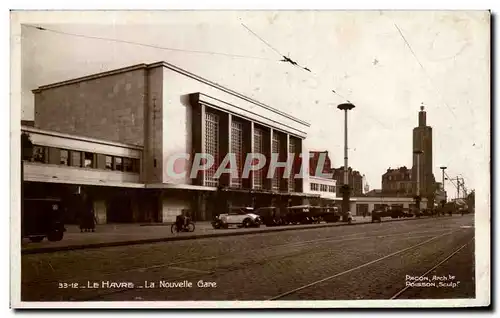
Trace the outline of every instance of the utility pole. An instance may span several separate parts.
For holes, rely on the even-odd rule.
[[[342,187],[343,200],[342,201],[342,208],[343,222],[347,222],[347,214],[350,209],[350,191],[348,171],[348,111],[356,107],[351,103],[344,103],[337,106],[338,110],[343,110],[345,115],[344,119],[345,123],[344,130],[344,183]]]
[[[417,212],[420,212],[420,204],[421,200],[420,193],[420,155],[424,153],[423,152],[422,150],[414,150],[414,154],[417,155],[417,189],[415,198],[416,204]]]
[[[444,197],[444,202],[442,202],[442,206],[444,209],[444,206],[447,201],[447,194],[445,188],[445,170],[448,168],[445,166],[441,166],[440,168],[442,171],[442,189],[444,193],[445,199]]]

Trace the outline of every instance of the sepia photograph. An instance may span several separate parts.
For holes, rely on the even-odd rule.
[[[490,264],[491,12],[487,11],[308,10],[212,11],[194,10],[132,11],[10,11],[11,32],[11,209],[10,294],[12,308],[314,308],[481,307],[490,305]]]

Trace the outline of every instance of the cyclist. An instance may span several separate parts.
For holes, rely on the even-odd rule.
[[[186,225],[187,218],[184,216],[184,212],[180,212],[182,213],[179,215],[177,215],[176,220],[177,231],[180,232],[182,232],[184,229]]]

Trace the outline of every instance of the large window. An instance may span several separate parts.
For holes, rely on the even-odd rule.
[[[34,146],[33,149],[33,161],[43,163],[47,162],[46,161],[46,147],[40,146]]]
[[[105,169],[108,170],[113,170],[113,157],[111,156],[106,156],[105,159]]]
[[[206,186],[218,186],[219,182],[214,177],[215,174],[219,165],[219,116],[213,113],[206,112],[205,119],[205,152],[213,157],[215,162],[210,168],[205,171],[205,182],[204,182]]]
[[[133,167],[133,171],[131,172],[138,173],[140,172],[140,161],[141,160],[133,158],[135,159],[132,159]]]
[[[124,162],[123,160],[124,166],[124,171],[127,172],[133,172],[134,168],[133,163],[133,159],[131,158],[124,158]]]
[[[81,167],[82,165],[82,153],[78,151],[71,151],[71,166],[77,167]]]
[[[243,157],[243,126],[241,122],[235,121],[233,120],[231,123],[231,148],[230,152],[236,157],[236,168],[238,171],[238,176],[232,176],[231,181],[231,186],[241,188],[242,184],[241,173],[242,173]]]
[[[94,166],[94,155],[93,153],[85,152],[84,155],[84,167],[89,168],[93,168]]]
[[[56,164],[65,166],[80,167],[95,169],[99,169],[123,171],[127,172],[136,173],[140,173],[140,160],[135,158],[123,157],[117,157],[110,155],[105,155],[105,163],[103,167],[101,162],[96,161],[98,157],[102,155],[91,152],[84,152],[73,150],[53,148],[39,145],[34,145],[33,150],[33,161],[49,164],[47,155],[53,152],[48,150],[56,149],[60,157],[51,159],[49,163]]]
[[[254,153],[262,154],[263,152],[263,130],[256,128],[254,131]],[[258,171],[254,171],[253,173],[254,179],[254,188],[257,189],[262,189],[263,187],[263,171],[264,170],[260,169]]]
[[[280,188],[280,172],[279,174],[280,169],[276,168],[274,172],[274,175],[272,181],[272,190],[279,190]],[[277,154],[279,154],[280,144],[279,136],[277,134],[273,133],[272,142],[272,153],[276,155]]]
[[[69,165],[69,151],[67,150],[61,149],[60,152],[60,159],[59,164],[62,165]]]
[[[311,191],[319,191],[319,184],[313,183],[310,184],[311,188]]]
[[[115,163],[114,168],[115,166],[115,170],[119,171],[123,171],[123,159],[120,157],[115,157],[114,159]]]

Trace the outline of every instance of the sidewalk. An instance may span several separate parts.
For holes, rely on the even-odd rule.
[[[342,222],[305,225],[295,225],[272,227],[261,226],[260,228],[242,228],[232,227],[228,229],[214,230],[209,222],[197,222],[195,231],[191,233],[183,233],[171,234],[171,224],[163,224],[143,226],[140,224],[112,224],[98,225],[95,232],[85,232],[81,233],[77,225],[66,225],[67,230],[62,241],[56,242],[50,242],[45,239],[39,243],[33,243],[27,239],[23,239],[21,253],[26,254],[44,253],[69,250],[141,244],[170,241],[185,240],[201,238],[216,237],[241,235],[295,230],[339,226],[348,225]],[[362,224],[371,222],[371,217],[365,217],[355,216],[353,224]],[[393,220],[389,219],[383,221],[410,220],[412,219],[397,219]]]

